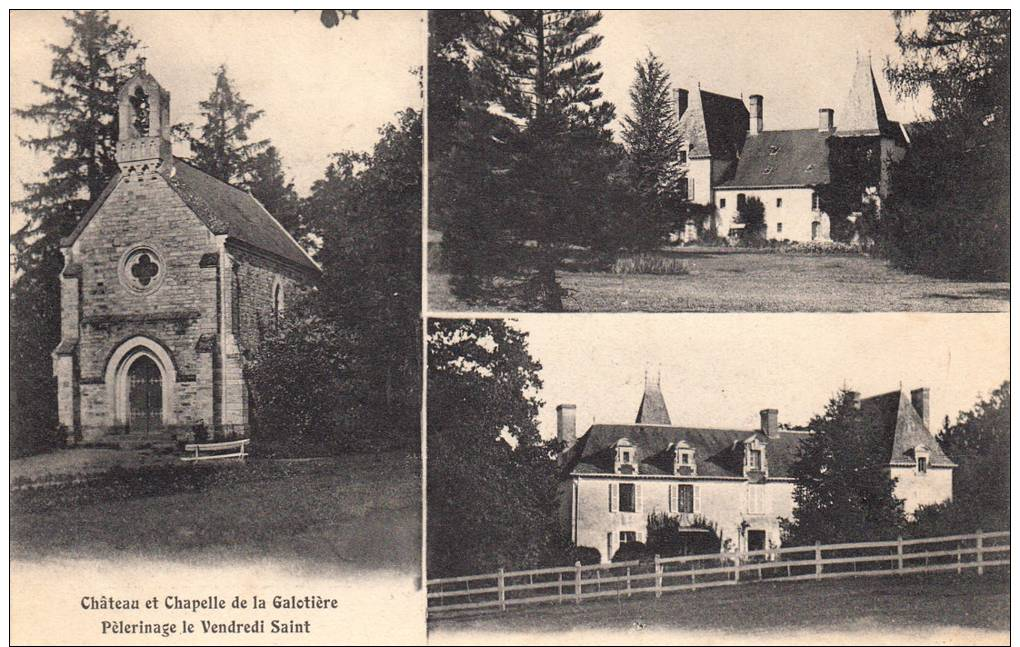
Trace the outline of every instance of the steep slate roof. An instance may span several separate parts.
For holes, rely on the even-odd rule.
[[[828,144],[829,133],[813,129],[766,131],[746,137],[734,175],[728,180],[719,184],[716,188],[739,188],[793,186],[814,186],[828,183],[830,179]]]
[[[210,228],[215,233],[221,233],[256,248],[273,254],[308,270],[319,272],[319,268],[285,230],[251,194],[221,181],[199,170],[180,159],[175,159],[176,173],[168,181],[185,202]]]
[[[249,193],[223,182],[195,168],[179,158],[174,157],[175,174],[167,181],[186,204],[214,234],[225,234],[230,238],[276,256],[311,272],[318,273],[320,269],[267,210]],[[61,245],[66,247],[73,244],[90,222],[122,178],[122,174],[118,172],[111,180],[70,235],[61,240]]]
[[[664,398],[658,383],[652,383],[646,379],[644,392],[635,422],[639,424],[653,424],[670,425],[671,422]]]
[[[714,477],[743,477],[743,443],[756,437],[766,444],[766,459],[770,479],[789,477],[789,469],[797,457],[801,441],[809,437],[810,432],[785,430],[769,437],[759,430],[743,430],[685,427],[662,424],[640,423],[641,413],[636,424],[594,424],[563,456],[563,474],[614,474],[615,448],[617,441],[627,439],[635,448],[635,457],[640,475],[673,475],[673,447],[684,441],[693,449],[697,476]],[[955,467],[926,428],[907,391],[894,391],[861,400],[861,411],[879,426],[890,448],[890,465],[915,466],[914,448],[922,444],[929,449],[929,464],[933,467]]]
[[[688,156],[692,158],[709,157],[724,159],[733,158],[742,145],[748,127],[749,113],[741,99],[704,91],[699,88],[690,89],[687,109],[680,118],[680,131],[685,141],[689,142]]]
[[[903,135],[899,124],[888,119],[872,69],[870,55],[866,57],[858,55],[853,79],[842,111],[835,114],[837,124],[836,137],[849,137],[882,135],[896,139],[901,139]]]
[[[911,466],[915,465],[914,448],[923,444],[929,451],[929,465],[936,467],[951,467],[955,465],[941,449],[936,440],[924,426],[922,419],[912,403],[909,395],[905,389],[882,394],[861,400],[861,412],[876,421],[885,435],[890,448],[890,464],[895,465]]]
[[[799,444],[805,433],[784,431],[777,436],[767,437],[753,430],[738,430],[664,426],[595,424],[578,442],[578,447],[568,459],[565,471],[583,474],[614,473],[614,444],[623,437],[629,439],[635,446],[635,458],[639,465],[638,474],[669,475],[674,474],[672,447],[683,440],[693,449],[697,476],[722,477],[743,477],[743,451],[741,443],[756,436],[766,441],[767,462],[770,478],[788,477],[790,466],[796,457]]]

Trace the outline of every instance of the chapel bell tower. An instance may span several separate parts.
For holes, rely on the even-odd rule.
[[[157,172],[169,174],[172,166],[170,109],[170,94],[160,86],[154,77],[145,71],[143,58],[134,76],[125,83],[118,93],[118,108],[119,132],[115,156],[123,174]]]

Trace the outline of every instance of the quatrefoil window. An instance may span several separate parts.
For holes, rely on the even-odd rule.
[[[141,247],[133,250],[126,254],[121,266],[121,278],[125,285],[137,292],[149,292],[155,290],[163,280],[163,267],[158,255],[151,249],[147,247]]]

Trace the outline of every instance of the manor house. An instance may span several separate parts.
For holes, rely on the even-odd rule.
[[[702,222],[688,221],[682,234],[683,241],[696,240],[710,230],[718,236],[736,237],[745,226],[738,214],[752,197],[761,201],[765,209],[765,238],[796,241],[831,240],[826,188],[852,175],[861,178],[860,195],[887,196],[891,164],[902,159],[910,140],[902,125],[887,118],[869,57],[858,55],[855,71],[843,109],[838,113],[827,107],[819,108],[817,127],[792,130],[766,130],[764,96],[752,93],[745,107],[743,99],[712,93],[698,88],[676,90],[682,140],[681,164],[686,173],[688,199],[696,203],[714,207],[714,213]]]
[[[244,437],[250,433],[251,418],[243,355],[253,350],[262,331],[276,323],[288,299],[320,274],[318,266],[254,197],[203,172],[171,154],[170,94],[150,75],[141,70],[120,89],[116,157],[119,170],[70,235],[60,242],[65,264],[61,276],[61,341],[53,352],[53,370],[57,379],[59,420],[75,439],[130,444],[172,440],[190,435],[196,426],[204,428],[210,437]]]
[[[698,517],[716,524],[725,546],[738,551],[756,551],[781,545],[779,518],[792,518],[794,482],[789,471],[800,445],[811,433],[780,428],[777,409],[761,410],[759,429],[694,428],[672,424],[659,382],[647,380],[634,424],[593,424],[581,438],[576,439],[576,405],[564,404],[557,407],[557,437],[567,445],[561,457],[560,514],[563,527],[575,545],[598,548],[604,562],[610,561],[622,543],[645,540],[648,516],[654,512],[675,515],[683,526],[691,526]],[[944,454],[930,432],[929,388],[908,391],[900,390],[855,400],[862,413],[879,426],[889,451],[888,474],[896,480],[895,495],[904,500],[908,515],[921,505],[951,500],[954,463]]]

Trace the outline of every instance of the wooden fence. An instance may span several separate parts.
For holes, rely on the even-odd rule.
[[[985,533],[979,530],[974,534],[915,539],[791,547],[741,553],[725,553],[654,559],[648,562],[633,561],[594,565],[536,569],[427,580],[428,615],[481,610],[505,610],[518,605],[580,603],[585,600],[603,598],[627,598],[637,595],[653,595],[659,598],[663,593],[760,581],[791,581],[845,577],[974,570],[980,575],[988,568],[1009,565],[1009,531]]]

